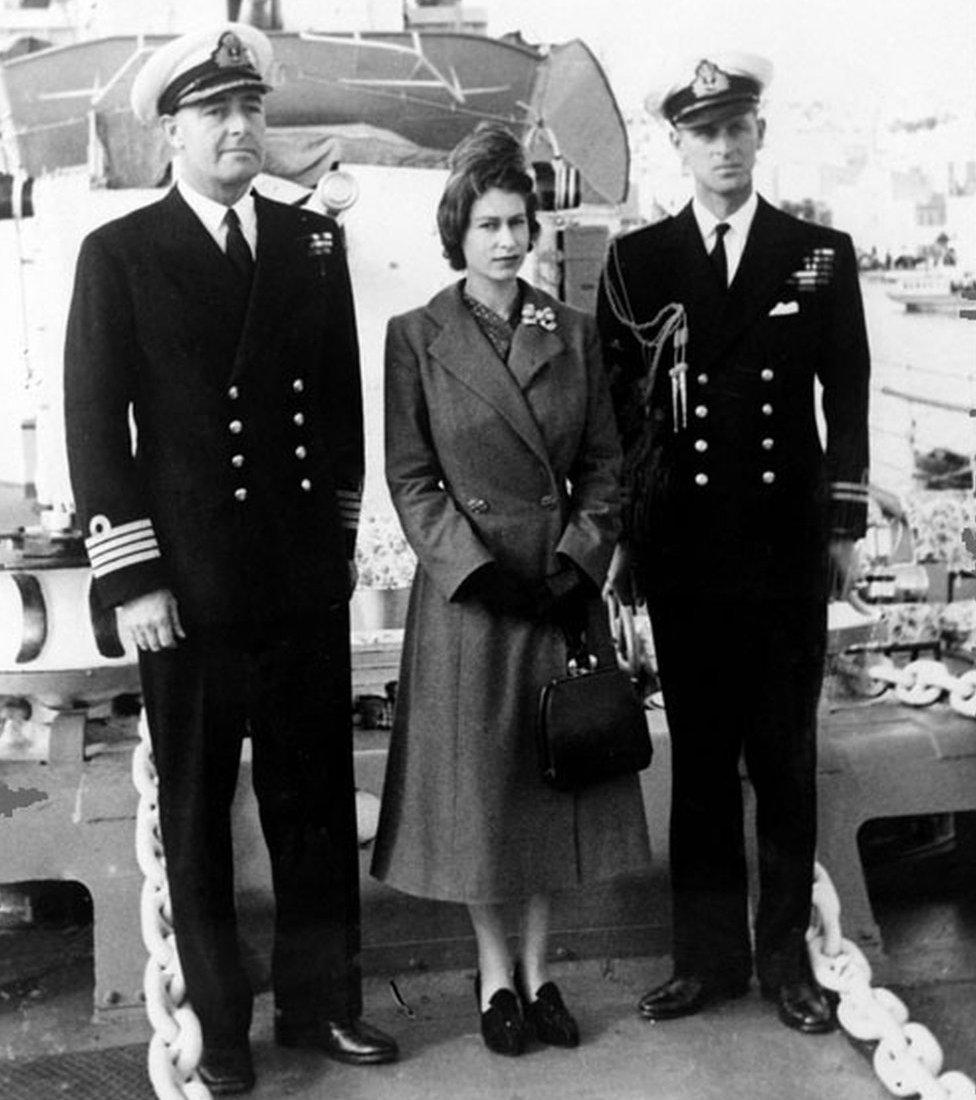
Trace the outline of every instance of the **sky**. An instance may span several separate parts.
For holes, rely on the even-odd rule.
[[[634,109],[675,60],[725,48],[763,54],[773,60],[776,72],[768,94],[787,101],[823,99],[859,110],[879,105],[910,118],[963,104],[970,114],[976,109],[976,0],[567,0],[472,0],[489,14],[489,34],[496,35],[518,28],[529,41],[556,42],[582,37],[604,65],[623,110]]]

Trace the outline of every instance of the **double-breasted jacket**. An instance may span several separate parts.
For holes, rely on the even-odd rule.
[[[723,288],[710,264],[690,204],[677,215],[619,238],[611,247],[598,300],[598,319],[625,451],[625,479],[632,496],[625,513],[626,534],[637,546],[646,582],[653,590],[769,596],[813,594],[823,589],[826,540],[832,535],[859,537],[864,529],[867,495],[869,354],[854,252],[848,235],[786,215],[760,200],[732,286]],[[674,347],[680,305],[686,326],[684,355]],[[654,339],[669,320],[675,324],[670,335],[655,344]],[[818,387],[826,442],[818,430]]]
[[[175,188],[165,198],[95,230],[82,245],[67,330],[65,389],[67,440],[72,483],[100,600],[109,607],[164,586],[175,591],[185,623],[221,624],[302,619],[346,598],[363,477],[362,411],[357,338],[350,284],[339,229],[331,219],[256,196],[257,246],[252,285],[243,292],[226,257]]]
[[[648,840],[637,780],[633,775],[574,794],[553,791],[542,783],[533,734],[540,687],[552,677],[566,674],[566,642],[556,624],[494,615],[474,600],[455,599],[466,576],[493,559],[527,581],[541,582],[565,554],[600,590],[619,530],[618,484],[620,452],[593,320],[532,287],[522,286],[525,302],[544,323],[518,324],[507,363],[502,362],[464,304],[459,283],[442,291],[425,306],[390,320],[386,355],[386,474],[394,504],[419,561],[407,621],[389,762],[373,866],[375,875],[408,892],[454,901],[496,901],[644,868]],[[601,601],[593,596],[590,638],[604,660],[614,660]]]

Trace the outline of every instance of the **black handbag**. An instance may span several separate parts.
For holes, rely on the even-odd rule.
[[[639,772],[651,763],[652,747],[644,709],[628,673],[618,667],[597,668],[597,659],[584,646],[568,648],[567,676],[551,679],[541,688],[537,724],[538,752],[542,776],[549,785],[563,791],[597,783],[623,774]]]

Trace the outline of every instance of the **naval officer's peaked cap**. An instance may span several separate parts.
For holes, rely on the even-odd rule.
[[[272,90],[268,77],[273,58],[271,43],[265,34],[253,26],[239,23],[224,23],[210,29],[187,34],[166,43],[153,52],[137,75],[131,91],[132,112],[143,122],[149,123],[182,107],[203,101],[224,92],[246,88],[262,93]]]
[[[697,57],[681,63],[665,80],[662,85],[650,93],[645,102],[648,111],[664,118],[674,126],[693,126],[716,122],[758,105],[763,91],[771,81],[773,70],[772,64],[764,58],[746,53],[721,52]]]

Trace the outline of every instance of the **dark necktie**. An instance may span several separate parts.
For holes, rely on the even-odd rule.
[[[724,242],[724,238],[730,227],[728,223],[720,223],[715,226],[716,242],[709,256],[710,260],[723,288],[728,289],[728,265]]]
[[[226,227],[226,255],[244,281],[249,284],[252,277],[254,262],[252,254],[241,229],[239,217],[234,209],[228,208],[224,220]]]

